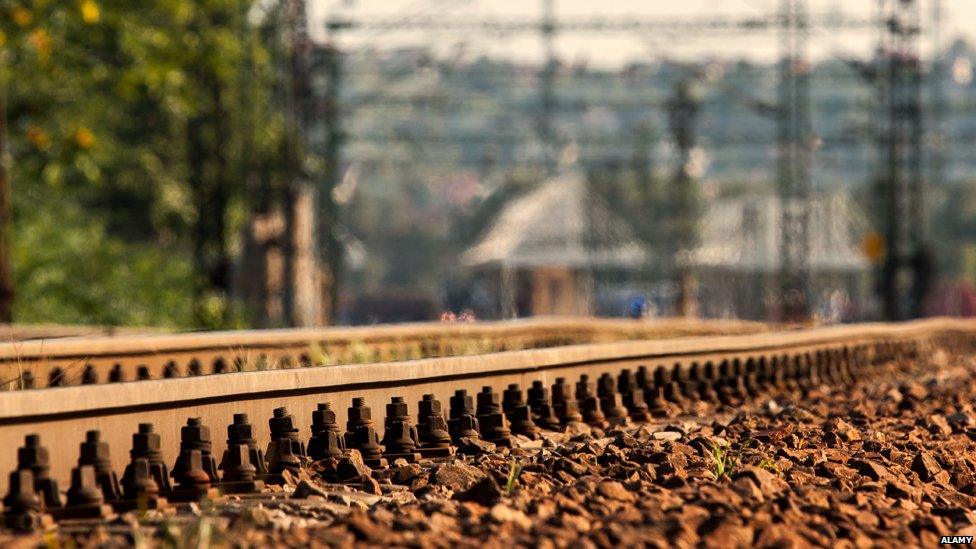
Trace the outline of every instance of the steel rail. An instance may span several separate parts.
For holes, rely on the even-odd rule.
[[[689,322],[672,320],[647,322],[604,319],[542,318],[518,321],[463,323],[420,323],[376,326],[303,329],[258,330],[94,337],[73,337],[0,343],[0,382],[6,382],[7,388],[39,388],[51,385],[69,385],[220,373],[232,371],[287,368],[327,363],[374,362],[543,347],[573,343],[717,333],[754,333],[765,329],[761,324],[723,321]]]
[[[689,337],[661,340],[625,341],[386,363],[232,373],[201,378],[189,378],[5,392],[0,397],[0,472],[14,470],[17,449],[27,434],[38,433],[50,451],[53,475],[65,486],[87,430],[98,429],[111,448],[112,467],[120,472],[127,462],[131,438],[140,423],[153,423],[163,439],[163,458],[170,464],[176,459],[180,428],[189,417],[198,417],[211,428],[214,454],[220,456],[225,447],[224,432],[234,413],[248,413],[255,428],[255,435],[262,448],[270,441],[267,421],[275,408],[286,406],[295,417],[304,439],[310,437],[309,416],[319,402],[331,402],[344,425],[346,408],[353,397],[364,397],[377,420],[392,396],[406,397],[412,415],[423,394],[433,394],[445,404],[454,390],[465,389],[472,394],[489,385],[498,393],[514,382],[526,387],[538,379],[547,386],[560,376],[574,383],[584,372],[593,379],[606,372],[616,375],[624,368],[675,366],[686,373],[693,364],[736,359],[785,364],[803,357],[818,363],[841,355],[863,367],[885,360],[933,352],[935,346],[965,346],[970,351],[976,338],[976,321],[939,319],[900,324],[865,324],[748,335]],[[0,473],[0,490],[4,489],[6,477]]]

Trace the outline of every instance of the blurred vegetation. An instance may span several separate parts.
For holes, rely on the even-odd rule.
[[[16,296],[14,316],[18,322],[52,322],[208,328],[242,326],[244,315],[228,298],[230,266],[241,245],[238,236],[251,213],[267,213],[280,201],[298,170],[301,156],[287,114],[287,55],[276,1],[235,0],[0,0],[0,86],[6,103],[14,209],[13,256]],[[454,259],[488,227],[499,208],[532,187],[542,176],[528,168],[508,170],[489,186],[461,177],[446,182],[428,181],[419,173],[364,174],[373,184],[354,193],[342,213],[352,234],[370,245],[371,266],[349,278],[363,292],[409,287],[433,295],[463,284],[463,272]],[[657,170],[650,155],[661,137],[644,121],[633,142],[632,160],[586,167],[592,185],[654,251],[666,248],[670,236],[674,178],[659,175],[672,169],[673,159],[663,159]],[[933,236],[944,276],[976,277],[976,183],[945,188],[933,203]],[[769,181],[724,182],[716,197],[770,190]],[[381,175],[395,184],[376,185]]]
[[[104,224],[87,216],[78,206],[58,200],[49,200],[49,207],[33,209],[19,220],[13,258],[16,268],[15,286],[19,295],[14,315],[18,322],[31,323],[57,322],[66,323],[88,323],[94,320],[101,324],[159,325],[180,326],[193,317],[190,296],[183,285],[195,276],[191,262],[186,258],[164,253],[152,248],[135,245],[108,234]]]
[[[287,180],[294,148],[287,145],[285,117],[274,98],[278,91],[275,56],[281,55],[273,29],[275,14],[259,14],[254,0],[0,0],[0,35],[3,87],[6,91],[14,202],[13,258],[16,288],[15,319],[19,322],[71,322],[209,327],[235,325],[241,321],[226,297],[231,254],[237,244],[235,237],[250,210],[266,208]]]

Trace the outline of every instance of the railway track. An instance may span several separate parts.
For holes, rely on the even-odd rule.
[[[372,362],[383,362],[551,347],[572,344],[716,334],[744,334],[765,331],[764,324],[716,321],[698,322],[673,321],[642,322],[602,319],[541,318],[521,321],[465,323],[430,323],[341,328],[233,331],[172,334],[132,334],[98,337],[66,337],[39,339],[46,332],[34,330],[34,340],[18,342],[12,332],[0,346],[0,382],[5,389],[23,389],[184,377],[233,372]],[[73,333],[63,330],[58,335]]]
[[[505,432],[533,436],[533,423],[555,428],[568,421],[582,421],[597,426],[648,420],[700,401],[733,406],[771,392],[850,383],[870,374],[873,368],[886,362],[930,355],[940,350],[971,350],[976,344],[976,322],[937,319],[903,324],[871,324],[746,335],[703,336],[656,340],[622,341],[396,362],[232,373],[204,378],[190,377],[0,393],[0,471],[32,470],[55,480],[62,488],[94,481],[80,467],[79,450],[100,478],[128,470],[133,441],[142,441],[134,454],[146,456],[148,439],[158,436],[152,460],[176,470],[210,468],[211,481],[220,480],[214,465],[223,459],[250,459],[255,466],[270,468],[264,480],[271,482],[301,454],[339,452],[342,446],[360,449],[368,465],[377,466],[402,458],[447,456],[478,421],[481,437],[503,446],[511,441]],[[1,490],[9,491],[11,479],[29,480],[2,475]],[[271,459],[257,459],[253,450],[267,449]],[[46,448],[47,463],[38,463],[39,447]],[[420,423],[420,437],[410,435]],[[382,437],[386,450],[376,448]],[[184,497],[176,490],[172,499]],[[432,400],[440,402],[442,414]]]

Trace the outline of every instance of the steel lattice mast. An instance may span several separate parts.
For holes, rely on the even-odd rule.
[[[921,29],[919,7],[915,0],[879,0],[880,22],[883,26],[878,60],[881,65],[877,80],[884,110],[879,135],[880,171],[875,194],[878,201],[879,227],[885,239],[885,257],[880,269],[878,289],[884,317],[890,320],[900,320],[920,316],[922,301],[927,290],[931,262],[924,243],[926,220],[924,198],[922,101],[922,77],[919,45]]]
[[[777,105],[777,187],[781,210],[780,231],[780,281],[781,317],[785,320],[805,320],[810,314],[809,228],[810,174],[812,137],[810,111],[809,63],[806,59],[806,47],[808,28],[808,17],[804,0],[782,0],[781,9],[782,25],[779,94]]]

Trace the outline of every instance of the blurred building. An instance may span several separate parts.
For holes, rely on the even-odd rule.
[[[242,303],[247,320],[254,326],[264,328],[287,326],[320,326],[327,323],[345,320],[330,310],[325,285],[328,279],[328,271],[323,269],[316,253],[314,228],[316,213],[313,193],[304,187],[293,194],[290,213],[278,208],[265,213],[254,213],[245,226],[242,236],[242,250],[233,268],[231,294]],[[352,274],[362,269],[368,256],[364,245],[342,225],[335,229],[343,250],[346,272]]]
[[[314,195],[307,187],[301,187],[289,197],[289,203],[266,212],[254,213],[246,223],[243,233],[241,254],[234,268],[231,292],[243,305],[245,314],[252,325],[260,328],[287,326],[318,326],[324,324],[333,312],[327,308],[323,290],[326,280],[315,250],[315,221],[316,215]]]
[[[774,196],[751,196],[713,201],[703,219],[700,246],[685,259],[693,267],[699,286],[699,305],[702,316],[710,317],[732,317],[756,320],[771,320],[778,317],[780,238],[782,213],[780,200]],[[810,296],[813,314],[825,321],[843,321],[860,317],[871,294],[869,282],[870,265],[860,252],[860,242],[869,229],[867,219],[846,193],[838,192],[812,197],[809,206],[810,269],[811,281]]]
[[[581,175],[570,173],[545,181],[532,191],[507,203],[478,242],[463,254],[462,262],[483,285],[493,289],[495,315],[505,318],[535,315],[584,315],[593,313],[593,282],[606,272],[639,271],[646,260],[646,253],[632,231],[621,218],[613,214],[602,199],[594,195]]]

